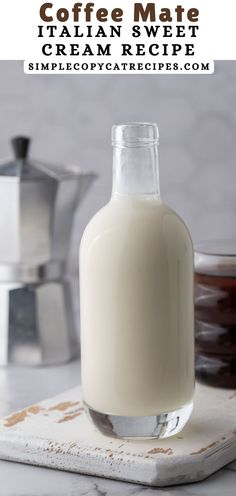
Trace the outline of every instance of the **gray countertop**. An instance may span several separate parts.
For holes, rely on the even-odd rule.
[[[162,495],[217,496],[236,496],[236,462],[218,472],[203,482],[181,486],[158,489],[94,477],[86,476],[30,466],[17,464],[10,462],[0,461],[0,496],[63,496],[111,496]],[[66,389],[77,385],[80,380],[80,365],[78,361],[58,367],[35,369],[14,368],[0,369],[0,416],[4,416],[13,411],[61,392]]]

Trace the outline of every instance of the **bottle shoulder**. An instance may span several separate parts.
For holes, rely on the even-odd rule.
[[[165,204],[163,204],[163,216],[168,216],[173,220],[175,224],[181,226],[181,229],[185,231],[187,236],[190,238],[191,243],[192,243],[192,239],[190,231],[187,225],[180,215],[174,210],[172,208]]]
[[[86,226],[84,230],[83,237],[87,235],[91,230],[92,229],[96,228],[96,225],[98,229],[100,224],[106,220],[107,216],[107,208],[109,204],[109,203],[99,209],[91,218]]]
[[[135,236],[139,234],[142,238],[147,235],[153,236],[162,235],[166,238],[174,239],[175,235],[179,239],[180,236],[191,242],[191,237],[188,229],[181,217],[171,208],[159,199],[149,200],[113,199],[102,208],[92,217],[85,230],[82,238],[81,245],[85,242],[89,242],[105,234],[114,234],[125,230],[129,236],[135,231]]]

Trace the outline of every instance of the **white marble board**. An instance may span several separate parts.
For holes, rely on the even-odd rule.
[[[202,480],[236,458],[236,392],[205,387],[197,385],[196,390],[194,411],[188,424],[179,435],[165,440],[131,441],[110,438],[100,435],[87,418],[82,406],[80,388],[75,388],[6,417],[0,420],[0,458],[40,466],[145,484],[153,486],[163,486],[187,483]]]

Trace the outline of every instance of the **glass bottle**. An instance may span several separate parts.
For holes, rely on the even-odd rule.
[[[159,190],[158,159],[158,127],[153,123],[128,123],[112,127],[112,137],[114,152],[113,181],[112,197],[108,204],[97,213],[89,223],[83,235],[80,250],[81,335],[82,388],[84,404],[90,417],[99,430],[110,436],[129,438],[164,438],[175,434],[181,430],[189,418],[192,410],[194,389],[194,339],[193,306],[193,250],[190,235],[182,220],[168,207],[161,202]]]

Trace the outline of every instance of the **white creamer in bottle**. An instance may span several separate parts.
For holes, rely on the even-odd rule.
[[[159,192],[158,157],[158,129],[155,124],[143,123],[129,123],[113,127],[114,167],[112,196],[110,202],[95,215],[88,225],[83,236],[80,249],[81,338],[82,386],[84,403],[95,425],[105,434],[121,437],[167,437],[175,434],[181,430],[191,414],[194,390],[193,277],[193,248],[188,230],[178,215],[162,203]]]

